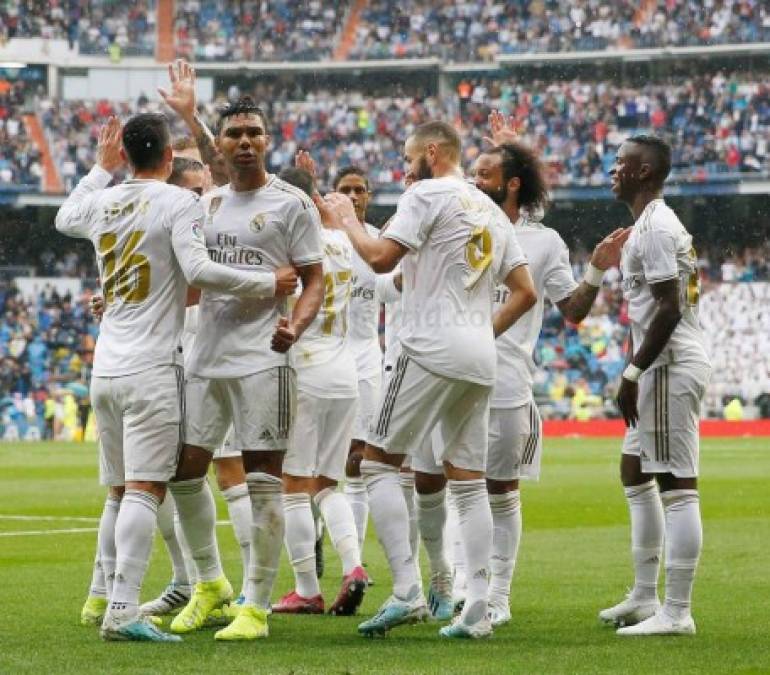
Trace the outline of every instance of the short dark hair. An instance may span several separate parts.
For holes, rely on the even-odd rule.
[[[251,96],[242,96],[234,103],[229,104],[219,111],[219,120],[217,133],[220,133],[224,125],[225,120],[230,117],[238,115],[251,114],[259,115],[267,132],[268,130],[268,121],[266,113],[256,103]]]
[[[518,193],[518,202],[520,207],[524,207],[530,212],[538,208],[546,208],[548,201],[548,186],[546,178],[545,168],[534,150],[525,144],[517,142],[499,144],[483,154],[499,155],[501,159],[503,178],[505,184],[515,177],[519,177],[521,183]]]
[[[666,141],[659,137],[645,134],[641,134],[629,137],[626,141],[643,147],[649,154],[652,166],[652,178],[656,184],[662,185],[670,173],[671,167],[671,147]]]
[[[354,165],[350,165],[342,168],[336,173],[333,179],[332,184],[333,189],[336,190],[339,184],[346,176],[353,175],[360,176],[364,181],[368,192],[370,189],[370,185],[368,177],[365,171],[359,167]]]
[[[167,180],[167,183],[174,185],[180,185],[184,174],[189,171],[203,171],[204,165],[199,161],[185,157],[173,157],[172,170],[171,174]]]
[[[411,136],[424,146],[431,142],[446,146],[459,161],[461,150],[461,141],[460,136],[456,129],[449,123],[438,120],[434,120],[422,124],[417,127]]]
[[[122,142],[130,163],[135,170],[151,170],[157,168],[162,162],[165,149],[170,145],[170,135],[168,122],[165,116],[159,113],[140,113],[130,118],[123,127],[122,134]]]
[[[308,196],[312,198],[315,191],[313,176],[307,170],[297,167],[285,167],[279,172],[278,177],[284,181],[305,192]]]

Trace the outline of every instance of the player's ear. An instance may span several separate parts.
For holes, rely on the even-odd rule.
[[[508,190],[512,192],[518,193],[520,189],[521,185],[521,177],[514,176],[508,181],[507,186]]]
[[[121,145],[119,152],[120,156],[124,163],[128,163],[128,157],[123,146]]]
[[[652,168],[650,164],[646,162],[640,162],[638,172],[638,177],[640,182],[644,182],[648,180],[651,176],[652,172]]]

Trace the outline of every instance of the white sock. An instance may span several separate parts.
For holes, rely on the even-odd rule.
[[[361,556],[358,542],[358,538],[352,510],[345,496],[331,488],[325,488],[313,498],[321,513],[333,545],[341,559],[343,576],[348,574],[355,568],[361,566]]]
[[[446,499],[446,489],[432,494],[416,494],[417,512],[417,517],[420,535],[429,559],[431,574],[451,574],[451,567],[446,555],[444,532],[447,518]]]
[[[252,531],[248,581],[245,594],[247,603],[266,608],[270,607],[270,599],[279,564],[282,544],[284,537],[284,518],[282,498],[282,479],[261,472],[247,473],[247,482],[252,508]]]
[[[149,563],[155,529],[157,524],[157,513],[159,501],[155,495],[142,491],[128,489],[124,494],[115,527],[115,536],[117,549],[115,577],[110,606],[110,613],[133,615],[137,612],[142,581]]]
[[[699,495],[697,490],[672,490],[662,493],[661,497],[665,507],[666,551],[665,565],[666,569],[664,612],[676,621],[690,616],[691,594],[696,570],[702,546],[702,528],[699,503]]]
[[[180,519],[178,510],[175,502],[174,517],[174,526],[176,538],[182,550],[188,578],[192,586],[197,581],[196,574],[197,574],[194,560],[193,560],[190,548],[185,538]],[[169,489],[167,495],[167,499],[170,494],[173,499]]]
[[[409,541],[415,563],[419,574],[419,562],[420,532],[417,520],[417,512],[415,494],[415,480],[413,472],[399,472],[399,483],[403,492],[406,505],[409,517]]]
[[[121,500],[112,496],[107,495],[100,519],[97,540],[97,551],[90,595],[110,598],[114,579],[116,554],[115,545],[115,525],[120,508]],[[104,592],[100,593],[103,585]],[[98,585],[101,580],[102,586]]]
[[[157,513],[157,520],[158,528],[164,540],[172,565],[172,571],[173,575],[172,582],[177,585],[186,586],[190,585],[183,551],[176,536],[175,525],[175,504],[172,495],[168,493],[159,507]]]
[[[315,541],[316,530],[312,513],[310,496],[306,493],[283,494],[283,505],[285,521],[285,541],[295,578],[295,590],[301,597],[310,598],[320,595],[320,587],[316,572]]]
[[[640,600],[657,600],[657,584],[664,537],[664,519],[662,502],[656,482],[652,480],[641,485],[626,487],[624,489],[629,508],[631,527],[631,542],[635,576],[635,582],[631,597]]]
[[[362,478],[358,477],[348,477],[343,487],[343,492],[350,506],[354,518],[358,539],[359,548],[362,552],[365,539],[369,512],[368,497],[366,487]]]
[[[457,505],[460,535],[462,539],[467,568],[467,587],[466,598],[461,617],[465,624],[472,625],[486,616],[489,585],[489,565],[492,543],[492,519],[485,479],[461,481],[448,480],[449,490]]]
[[[489,593],[490,600],[494,598],[507,603],[510,593],[511,583],[516,563],[522,528],[522,519],[519,489],[501,494],[489,494],[488,498],[492,515],[493,530],[492,553],[490,560],[490,567],[491,575]]]
[[[367,489],[371,513],[379,541],[385,552],[393,578],[393,590],[396,597],[406,600],[415,598],[420,592],[421,584],[414,561],[409,539],[409,514],[399,482],[399,472],[397,468],[387,464],[364,459],[361,463],[361,470]]]
[[[182,531],[195,567],[197,581],[212,581],[221,577],[223,573],[216,536],[216,512],[214,499],[208,482],[205,477],[169,483],[169,488],[172,493],[179,516]]]
[[[444,537],[449,559],[453,568],[453,597],[457,599],[465,597],[467,582],[466,563],[462,540],[459,528],[459,518],[455,501],[450,491],[447,503],[447,519]]]
[[[241,595],[245,595],[245,589],[248,577],[249,560],[251,540],[251,528],[252,520],[251,503],[247,485],[242,483],[223,490],[222,495],[226,501],[230,519],[235,535],[240,547],[242,562],[242,580]]]

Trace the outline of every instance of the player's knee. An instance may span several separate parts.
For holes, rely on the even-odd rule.
[[[363,458],[363,445],[362,447],[354,449],[352,447],[346,461],[345,472],[347,477],[360,477],[361,475],[360,465]]]
[[[283,458],[285,453],[281,451],[243,451],[243,466],[246,473],[263,473],[280,478],[282,474],[282,470]]]
[[[517,490],[519,487],[519,480],[496,480],[487,478],[487,490],[489,494],[503,494]]]
[[[108,492],[110,497],[116,500],[121,500],[124,495],[125,491],[125,486],[110,486]]]
[[[623,486],[628,487],[639,485],[649,481],[651,477],[643,473],[641,467],[640,459],[637,455],[624,454],[621,456],[620,469],[620,476]]]
[[[176,474],[173,480],[188,480],[205,477],[212,458],[212,453],[202,448],[195,446],[185,445],[182,450],[178,464]]]
[[[442,474],[431,474],[418,471],[415,471],[415,489],[418,494],[422,494],[424,495],[437,493],[444,489],[446,484],[446,477]]]
[[[225,490],[244,483],[246,479],[243,464],[241,457],[229,457],[220,459],[214,461],[215,472],[218,486],[220,490]]]
[[[380,448],[367,444],[365,448],[363,459],[370,461],[389,465],[393,467],[400,468],[403,462],[404,455],[389,454]]]

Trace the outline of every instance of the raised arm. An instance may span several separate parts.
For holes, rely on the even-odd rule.
[[[169,64],[170,91],[158,87],[158,92],[168,106],[184,121],[195,141],[201,156],[202,161],[208,166],[213,180],[216,185],[224,185],[230,181],[222,158],[216,147],[213,134],[208,128],[198,113],[195,89],[195,70],[190,64],[182,60],[177,60],[175,64]]]
[[[55,226],[58,231],[67,236],[84,238],[88,236],[90,205],[90,195],[106,188],[112,179],[112,174],[124,164],[120,151],[122,143],[120,121],[115,117],[111,117],[106,124],[100,129],[97,150],[97,162],[90,172],[80,180],[78,184],[58,211],[55,220]]]

